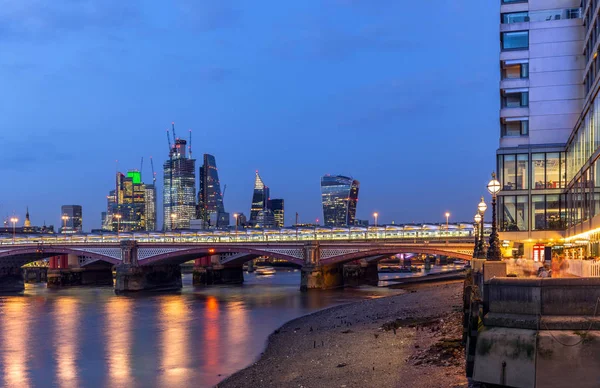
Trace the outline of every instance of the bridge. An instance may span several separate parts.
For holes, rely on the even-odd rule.
[[[329,288],[343,285],[343,265],[363,259],[372,267],[363,271],[372,274],[379,259],[398,253],[421,253],[470,260],[473,253],[473,238],[459,234],[442,236],[403,236],[398,234],[370,232],[358,237],[348,234],[317,235],[317,239],[306,239],[302,233],[297,239],[281,234],[259,234],[260,238],[249,234],[243,237],[227,235],[207,237],[201,234],[167,233],[160,234],[104,236],[99,240],[94,236],[35,236],[0,242],[0,290],[18,286],[18,274],[22,266],[40,259],[51,258],[48,273],[48,283],[64,284],[64,277],[72,278],[79,273],[105,271],[101,281],[108,283],[107,270],[116,269],[116,292],[160,288],[181,288],[181,276],[179,264],[195,259],[194,280],[202,284],[204,277],[217,275],[225,283],[238,283],[243,281],[243,264],[257,257],[264,256],[286,261],[298,265],[302,270],[302,289]]]

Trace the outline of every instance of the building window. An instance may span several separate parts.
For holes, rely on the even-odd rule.
[[[565,188],[565,181],[566,171],[564,171],[565,166],[564,153],[555,152],[557,153],[538,153],[532,154],[532,189],[544,189]]]
[[[528,63],[515,63],[510,61],[506,61],[503,65],[502,70],[502,79],[527,79],[529,76],[529,68]]]
[[[529,31],[515,31],[513,32],[506,32],[502,33],[502,50],[515,50],[528,49],[529,39]]]
[[[531,218],[532,222],[532,230],[561,230],[565,229],[566,214],[564,196],[556,194],[557,195],[533,195],[532,197],[531,210],[532,214]]]
[[[501,124],[502,130],[502,137],[509,137],[528,136],[529,122],[528,118],[509,118],[503,119]]]
[[[501,171],[500,180],[503,190],[524,190],[528,189],[528,181],[529,177],[528,168],[528,154],[519,154],[513,155],[499,155],[499,163],[498,170]]]
[[[505,13],[501,15],[503,24],[509,24],[516,23],[529,22],[529,17],[528,12],[516,12],[514,13]]]
[[[501,0],[502,4],[506,4],[521,3],[525,3],[529,1],[527,0]]]
[[[528,231],[528,196],[524,195],[522,196],[499,196],[499,205],[500,231]]]
[[[511,89],[509,90],[503,90],[502,95],[502,108],[515,108],[528,107],[529,98],[529,94],[527,89]]]
[[[574,19],[581,18],[581,8],[569,8],[567,9],[559,9],[549,10],[533,11],[529,12],[528,17],[530,22],[538,22],[569,19]]]

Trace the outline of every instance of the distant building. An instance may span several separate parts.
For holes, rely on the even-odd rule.
[[[25,220],[23,222],[23,226],[17,226],[18,222],[13,225],[10,221],[11,217],[6,217],[3,222],[2,226],[0,226],[0,235],[15,234],[42,234],[46,233],[53,234],[54,232],[54,226],[45,226],[45,222],[43,226],[32,226],[30,220],[28,208],[27,207],[26,212]]]
[[[324,222],[325,226],[343,226],[353,225],[355,219],[359,187],[360,183],[352,178],[343,176],[333,176],[327,175],[322,177],[321,182],[321,186]]]
[[[369,220],[363,220],[355,219],[354,224],[355,226],[368,227],[369,225]]]
[[[195,160],[186,155],[186,148],[187,142],[182,139],[175,139],[174,143],[171,147],[169,154],[169,159],[164,163],[163,200],[163,210],[164,230],[186,229],[190,227],[190,220],[194,218],[196,214],[196,195],[195,172]]]
[[[148,231],[156,231],[157,229],[156,206],[157,208],[156,199],[156,184],[146,184],[145,187],[145,207],[146,229]]]
[[[78,233],[82,232],[82,205],[62,205],[61,208],[61,216],[67,216],[66,220],[63,220],[61,231],[64,232]]]
[[[284,209],[284,199],[269,199],[269,208],[273,213],[274,217],[275,227],[280,228],[284,227],[285,214]]]
[[[257,218],[255,226],[260,228],[271,229],[276,227],[276,223],[274,214],[271,210],[267,208],[262,210],[258,212]]]
[[[203,164],[199,169],[199,181],[198,204],[196,210],[196,218],[203,221],[203,229],[214,227],[220,228],[229,226],[229,214],[225,212],[223,200],[223,194],[221,191],[215,156],[208,154],[204,154],[203,160]]]
[[[146,217],[146,187],[142,181],[140,172],[136,170],[127,172],[127,176],[121,173],[116,174],[115,190],[112,190],[107,197],[107,211],[104,217],[103,229],[111,231],[143,231],[147,230]]]
[[[243,214],[245,213],[239,213],[237,219],[237,226],[240,227],[246,227],[248,223],[247,217]]]
[[[255,181],[253,193],[252,203],[251,207],[250,218],[248,222],[251,226],[257,225],[259,212],[267,208],[267,203],[269,196],[269,189],[264,183],[259,175],[258,171],[256,171]]]

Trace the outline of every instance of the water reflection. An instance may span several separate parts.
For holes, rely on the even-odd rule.
[[[1,345],[3,356],[4,381],[3,386],[10,387],[29,387],[30,383],[28,359],[28,352],[29,330],[26,324],[29,322],[30,306],[22,298],[8,298],[4,303],[1,310],[0,319],[1,336],[2,340]]]
[[[251,324],[249,319],[247,307],[243,301],[233,301],[227,305],[224,320],[227,324],[227,330],[226,335],[228,339],[228,345],[237,350],[236,352],[231,352],[226,362],[234,364],[246,361],[243,357],[247,357],[245,349],[248,343],[247,336],[251,335],[250,330]]]
[[[54,305],[54,331],[52,335],[55,345],[55,358],[57,366],[56,375],[59,387],[74,387],[79,386],[77,365],[79,338],[78,340],[80,313],[80,303],[77,298],[69,296],[63,296],[56,299]]]
[[[159,304],[159,327],[161,338],[161,352],[160,356],[161,372],[159,386],[187,386],[189,383],[191,358],[189,354],[189,333],[191,322],[189,318],[190,313],[185,299],[178,295],[171,295],[169,296],[161,296]]]
[[[105,307],[105,314],[107,325],[105,332],[107,337],[108,343],[106,347],[108,366],[109,379],[112,386],[124,386],[131,380],[131,372],[133,316],[133,303],[135,302],[128,298],[113,298],[108,301]]]
[[[216,375],[218,373],[220,348],[219,346],[220,328],[220,322],[219,317],[220,315],[218,299],[213,296],[209,296],[206,301],[204,312],[204,317],[203,321],[204,327],[204,345],[205,369],[208,374]]]

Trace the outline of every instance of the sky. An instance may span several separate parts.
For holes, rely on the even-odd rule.
[[[106,0],[0,0],[0,217],[15,214],[22,220],[28,205],[33,225],[60,225],[61,204],[82,204],[85,231],[100,227],[100,213],[106,209],[106,196],[114,184],[114,172],[139,168],[143,156],[143,180],[151,182],[149,158],[153,158],[162,193],[162,165],[169,155],[165,132],[173,120],[181,138],[193,131],[193,152],[199,168],[203,152],[216,156],[222,186],[228,184],[224,200],[226,211],[249,214],[255,173],[258,169],[273,198],[285,199],[286,224],[292,224],[298,211],[301,223],[322,219],[319,179],[324,174],[345,174],[361,181],[356,218],[369,220],[377,210],[380,223],[445,222],[444,212],[451,212],[450,221],[470,221],[494,167],[499,134],[498,4],[492,1],[470,0],[408,0],[316,0],[288,1],[212,0],[176,0],[165,2]]]

